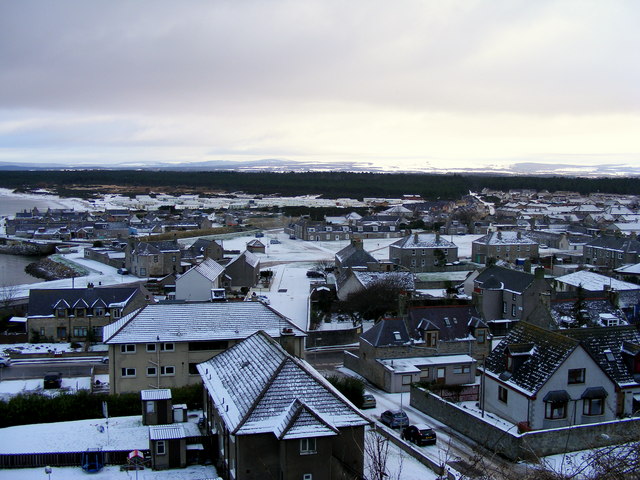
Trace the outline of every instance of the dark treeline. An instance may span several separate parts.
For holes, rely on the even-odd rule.
[[[640,180],[636,178],[598,178],[517,176],[412,174],[396,174],[333,172],[319,172],[289,173],[214,171],[198,172],[133,170],[55,170],[51,171],[3,171],[0,176],[0,186],[15,189],[51,188],[62,194],[78,194],[72,186],[97,187],[93,192],[102,193],[108,190],[99,186],[117,185],[125,188],[154,187],[172,188],[175,192],[213,190],[230,192],[239,191],[255,194],[278,194],[286,196],[308,194],[321,194],[326,198],[348,197],[361,199],[365,197],[397,197],[403,194],[418,194],[427,199],[455,199],[471,190],[477,191],[485,187],[504,191],[509,189],[562,190],[576,191],[584,194],[594,192],[626,194],[640,194]]]

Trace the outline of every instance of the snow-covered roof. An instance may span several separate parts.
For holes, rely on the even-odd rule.
[[[498,245],[521,245],[525,244],[534,245],[538,243],[519,231],[500,231],[496,232],[492,232],[472,242],[475,244]]]
[[[623,274],[625,274],[640,275],[640,263],[635,264],[631,265],[626,265],[615,270],[617,272]]]
[[[155,425],[149,426],[149,440],[165,440],[186,438],[187,435],[184,428],[183,428],[182,424],[171,424],[167,425]]]
[[[151,389],[147,390],[141,390],[141,401],[148,401],[167,400],[172,398],[172,394],[170,389]]]
[[[576,287],[580,286],[586,290],[591,291],[598,291],[607,289],[620,290],[640,290],[640,286],[635,284],[618,280],[607,276],[584,270],[557,277],[555,281]]]
[[[213,281],[217,278],[224,273],[224,267],[214,260],[210,258],[206,258],[203,262],[186,272],[183,276],[188,274],[191,272],[196,272],[200,274],[208,280]]]
[[[287,353],[282,347],[263,332],[258,332],[197,367],[207,391],[228,429],[235,435],[272,433],[279,438],[299,438],[331,435],[339,428],[367,425],[371,422],[306,362]]]
[[[103,332],[104,342],[108,344],[133,343],[201,341],[242,339],[262,329],[271,337],[280,337],[284,328],[291,328],[294,336],[305,336],[304,332],[298,328],[287,318],[260,302],[232,302],[216,303],[204,302],[202,303],[181,303],[148,305],[116,322],[104,327]]]
[[[430,367],[443,365],[462,364],[468,364],[476,362],[471,356],[462,354],[462,355],[433,356],[423,357],[399,358],[394,358],[378,359],[377,361],[384,366],[394,371],[394,373],[418,373],[421,371],[420,367],[428,366]]]
[[[424,233],[417,233],[405,237],[390,245],[392,246],[409,249],[420,248],[442,248],[446,249],[453,248],[458,248],[455,244],[447,240],[442,236],[438,234]]]

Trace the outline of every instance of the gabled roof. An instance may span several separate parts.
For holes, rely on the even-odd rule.
[[[159,241],[157,242],[139,242],[135,247],[132,253],[136,255],[156,255],[167,252],[179,252],[180,250],[178,243],[175,241]]]
[[[534,274],[493,265],[483,270],[473,281],[481,288],[493,289],[498,288],[520,293],[524,292],[535,279]],[[485,281],[487,284],[485,288]]]
[[[486,371],[504,380],[507,385],[511,385],[525,392],[529,395],[535,395],[538,391],[555,372],[558,368],[579,346],[579,341],[569,337],[531,324],[525,321],[519,321],[485,360]],[[524,345],[533,345],[531,353],[521,365],[511,374],[507,370],[507,351],[510,345]]]
[[[440,248],[442,249],[457,248],[455,244],[447,240],[438,234],[423,233],[406,236],[390,245],[396,247],[409,249],[420,248]]]
[[[335,255],[336,260],[339,261],[341,267],[345,268],[350,267],[365,266],[370,263],[379,263],[376,259],[362,248],[351,243],[351,244],[338,251]]]
[[[619,280],[593,272],[582,270],[555,278],[556,281],[576,287],[582,286],[581,287],[588,291],[601,291],[608,288],[619,291],[630,290],[640,290],[640,285],[630,283]]]
[[[107,306],[111,305],[123,307],[132,299],[139,290],[139,287],[99,287],[95,288],[69,289],[31,289],[29,293],[28,317],[47,316],[51,316],[55,308],[61,305],[68,309],[71,305],[84,307],[102,302]]]
[[[188,303],[155,304],[147,306],[103,328],[103,341],[109,344],[132,343],[205,341],[239,339],[245,338],[262,329],[269,335],[276,338],[282,335],[283,328],[292,329],[294,336],[305,336],[304,332],[294,325],[291,321],[274,310],[260,302],[225,302],[217,303],[205,302],[200,303],[192,302]]]
[[[251,252],[246,250],[239,254],[234,257],[227,263],[227,267],[231,266],[233,263],[238,262],[244,261],[245,262],[252,267],[256,267],[260,262],[259,258]]]
[[[600,295],[588,295],[589,291],[582,301],[582,314],[586,316],[592,325],[598,324],[602,314],[612,315],[620,319],[623,323],[627,323],[624,313],[611,304],[610,300],[606,296],[605,292],[599,292]],[[575,307],[578,298],[575,292],[558,292],[555,299],[551,302],[551,315],[555,323],[559,325],[563,322],[572,323],[576,316]]]
[[[586,243],[585,247],[597,247],[605,249],[618,251],[622,252],[640,254],[640,242],[637,238],[625,237],[620,237],[605,235],[596,238]]]
[[[515,231],[498,231],[496,232],[492,232],[477,239],[472,242],[474,244],[499,245],[537,245],[538,243],[523,233]]]
[[[631,353],[640,347],[640,334],[635,326],[621,326],[617,327],[597,328],[581,328],[562,330],[563,334],[579,341],[606,374],[621,387],[638,386],[640,378],[636,380],[625,363],[623,354],[624,346]]]
[[[206,388],[228,430],[235,435],[244,435],[272,432],[277,438],[299,438],[332,435],[338,428],[368,425],[370,421],[355,408],[350,402],[304,361],[292,356],[263,332],[258,332],[197,367]]]
[[[409,327],[421,338],[420,330],[425,331],[437,329],[438,333],[439,339],[443,341],[451,341],[471,338],[473,328],[480,326],[486,328],[486,324],[483,323],[474,305],[453,305],[451,306],[419,307],[409,309],[408,313],[409,317]]]
[[[195,273],[196,272],[198,273],[208,280],[213,281],[217,278],[224,273],[224,267],[211,258],[208,258],[198,265],[193,267],[189,270],[183,274],[183,276],[188,274],[191,272]]]

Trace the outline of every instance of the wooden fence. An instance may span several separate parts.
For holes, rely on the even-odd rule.
[[[79,452],[61,452],[39,453],[0,454],[0,469],[9,468],[32,468],[50,466],[76,466],[80,467],[83,451]],[[130,450],[124,451],[103,451],[105,465],[122,465],[127,464],[128,455]],[[144,454],[146,459],[150,457],[149,450],[141,450]]]

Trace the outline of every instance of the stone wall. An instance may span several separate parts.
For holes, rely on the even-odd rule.
[[[307,332],[306,347],[310,348],[331,346],[340,345],[352,345],[358,343],[360,334],[362,333],[362,328],[360,326],[339,330],[311,330]]]
[[[518,434],[514,426],[514,431],[506,431],[493,425],[474,415],[457,405],[447,402],[425,390],[412,387],[410,395],[410,405],[438,420],[486,447],[514,461],[523,459],[534,461],[543,456],[620,444],[638,439],[640,430],[640,418],[629,418],[615,421],[546,430],[540,430]]]

